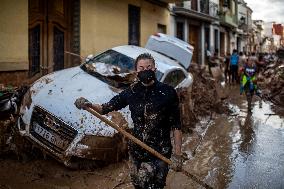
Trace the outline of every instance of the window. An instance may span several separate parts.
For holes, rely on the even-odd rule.
[[[216,52],[217,49],[219,49],[219,32],[216,28],[214,31],[214,35],[215,45],[214,47]]]
[[[184,23],[182,22],[177,22],[176,25],[176,37],[182,40],[184,40]]]
[[[131,58],[125,55],[120,53],[113,50],[109,50],[101,54],[94,58],[94,60],[89,63],[94,63],[98,62],[102,63],[109,64],[116,66],[117,66],[121,69],[120,73],[127,73],[131,70],[134,70],[134,59]]]
[[[131,5],[129,5],[128,8],[128,40],[129,45],[134,45],[139,46],[140,44],[140,7],[135,6]]]
[[[41,31],[40,24],[29,30],[29,76],[31,77],[40,72],[40,54],[41,56],[40,47],[40,33]]]
[[[159,24],[157,25],[158,29],[157,27],[158,30],[158,33],[162,33],[166,34],[166,25]]]
[[[59,70],[64,69],[64,32],[59,29],[56,27],[54,27],[53,47],[53,53],[54,71],[55,71]]]
[[[229,10],[231,7],[231,2],[230,1],[232,0],[224,0],[223,2],[223,6],[228,8]]]
[[[169,73],[168,74],[165,79],[164,82],[164,83],[169,85],[173,87],[175,87],[180,83],[186,78],[184,72],[180,70],[177,70],[173,71]]]

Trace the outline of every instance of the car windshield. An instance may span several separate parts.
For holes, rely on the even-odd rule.
[[[83,64],[81,68],[90,74],[105,82],[114,87],[119,88],[125,88],[135,81],[136,77],[135,73],[134,64],[135,60],[134,59],[116,51],[112,50],[109,50],[87,61]],[[164,74],[157,70],[156,72],[156,76],[159,81],[160,81],[163,75]]]

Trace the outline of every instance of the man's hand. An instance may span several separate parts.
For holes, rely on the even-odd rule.
[[[102,114],[102,106],[99,104],[92,104],[90,107],[94,110],[100,114]]]
[[[80,109],[86,109],[88,107],[92,106],[92,103],[90,102],[86,99],[82,97],[81,97],[77,99],[76,99],[75,103],[74,103],[77,108]]]
[[[182,155],[179,155],[173,154],[171,158],[172,163],[170,167],[170,168],[177,172],[181,171],[182,169],[183,162]]]

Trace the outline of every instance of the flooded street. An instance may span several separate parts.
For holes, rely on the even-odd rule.
[[[238,88],[229,88],[234,92],[230,97],[230,107],[233,112],[230,117],[224,116],[219,116],[212,125],[210,125],[202,142],[198,148],[194,157],[185,165],[191,172],[199,176],[215,188],[284,188],[284,119],[275,114],[271,109],[271,104],[267,102],[263,102],[259,104],[259,99],[255,98],[254,106],[251,114],[247,112],[247,104],[244,96],[241,99],[238,93]],[[191,188],[185,186],[181,188]]]
[[[232,111],[229,115],[212,115],[212,120],[206,118],[194,129],[193,133],[184,136],[183,148],[187,155],[188,159],[184,166],[187,170],[215,188],[284,188],[284,118],[274,113],[269,102],[265,102],[259,103],[259,99],[255,98],[252,113],[247,113],[247,106],[245,97],[241,97],[237,87],[228,88],[231,92],[228,105]],[[126,188],[133,189],[128,174],[129,173],[126,161],[121,163],[115,164],[99,169],[92,171],[73,171],[66,168],[61,164],[50,158],[46,160],[40,159],[33,160],[26,162],[20,162],[15,158],[1,157],[0,162],[0,189],[8,188],[19,189],[24,188],[57,189],[90,188],[103,189]],[[168,176],[166,189],[178,189],[203,188],[181,173],[170,171]]]

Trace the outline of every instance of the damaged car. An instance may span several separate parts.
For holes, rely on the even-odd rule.
[[[105,103],[124,89],[128,87],[134,81],[136,77],[134,73],[134,62],[137,56],[143,53],[149,53],[155,58],[157,70],[156,75],[158,80],[174,87],[178,90],[183,89],[187,91],[191,87],[193,80],[191,75],[185,70],[189,68],[193,51],[193,47],[179,39],[162,34],[157,34],[150,37],[145,48],[128,45],[115,47],[104,52],[96,56],[89,55],[82,65],[54,72],[44,76],[34,83],[25,95],[20,108],[20,116],[17,123],[17,127],[20,134],[30,140],[32,144],[54,157],[61,162],[70,168],[76,162],[83,159],[94,160],[107,163],[119,161],[126,153],[127,147],[123,137],[114,129],[108,126],[86,111],[79,110],[75,107],[74,102],[77,98],[82,96],[88,99],[93,103]],[[133,126],[129,109],[125,107],[123,110],[109,113],[106,117],[125,129]]]

